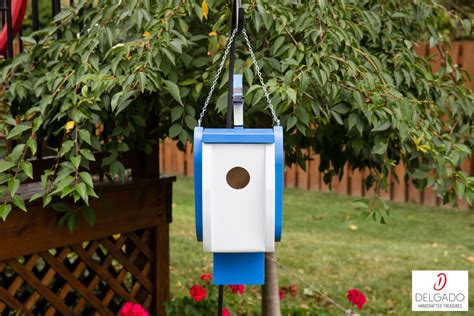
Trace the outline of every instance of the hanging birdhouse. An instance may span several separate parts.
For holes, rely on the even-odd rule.
[[[242,75],[234,75],[233,96],[234,128],[209,128],[197,127],[194,132],[194,162],[196,225],[197,239],[203,242],[204,252],[213,252],[214,264],[214,283],[219,285],[232,284],[264,284],[264,253],[275,251],[275,242],[281,239],[282,225],[283,155],[283,132],[281,126],[265,129],[243,128],[243,111]],[[273,120],[278,121],[275,115]]]

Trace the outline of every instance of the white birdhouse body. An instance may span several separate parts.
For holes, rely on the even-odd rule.
[[[202,154],[203,163],[202,167],[203,241],[204,252],[274,252],[275,192],[275,149],[274,144],[204,144]],[[245,182],[248,175],[248,183],[236,187],[231,181]],[[234,168],[242,168],[238,174],[232,174]]]

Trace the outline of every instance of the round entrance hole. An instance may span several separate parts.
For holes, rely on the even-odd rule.
[[[245,169],[241,167],[235,167],[231,169],[230,169],[227,174],[226,176],[226,180],[229,186],[235,189],[239,190],[245,188],[248,184],[250,180],[250,176],[249,172]]]

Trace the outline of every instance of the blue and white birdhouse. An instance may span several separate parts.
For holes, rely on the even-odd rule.
[[[196,226],[197,239],[203,243],[204,252],[213,252],[214,264],[214,283],[219,285],[234,284],[264,284],[264,253],[275,251],[275,241],[280,241],[282,232],[282,201],[284,156],[283,149],[283,133],[281,125],[265,129],[243,128],[243,117],[242,75],[235,75],[233,100],[234,110],[234,128],[210,128],[196,127],[194,134],[194,159]]]

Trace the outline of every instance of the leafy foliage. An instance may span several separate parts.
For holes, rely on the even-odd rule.
[[[460,20],[433,1],[321,0],[317,1],[285,0],[270,1],[256,0],[246,4],[246,26],[278,114],[286,131],[286,162],[304,164],[308,149],[321,154],[320,170],[325,172],[324,180],[329,183],[332,176],[341,176],[346,162],[355,168],[368,168],[371,173],[366,182],[366,187],[387,188],[387,176],[397,163],[406,163],[409,177],[421,188],[430,185],[449,203],[464,197],[470,204],[473,194],[473,179],[460,170],[460,163],[471,154],[473,135],[472,118],[474,106],[472,91],[462,87],[467,75],[449,58],[449,32]],[[0,209],[0,216],[5,219],[11,209],[11,202],[22,209],[24,201],[16,193],[20,184],[32,175],[32,167],[24,158],[33,157],[43,138],[57,157],[57,163],[43,173],[41,178],[44,191],[33,198],[43,198],[43,205],[49,204],[53,197],[68,198],[87,206],[91,197],[96,197],[88,167],[100,151],[107,157],[100,162],[109,178],[124,178],[125,170],[120,160],[122,153],[134,149],[150,152],[158,137],[168,136],[180,140],[181,144],[191,140],[197,117],[210,86],[229,34],[229,4],[222,1],[208,0],[206,13],[196,1],[176,0],[154,1],[102,1],[94,4],[90,1],[77,1],[74,7],[63,9],[49,26],[23,39],[31,45],[24,54],[3,64],[0,83],[7,88],[1,98],[7,109],[1,119],[0,130],[17,146],[0,162],[0,184],[6,198]],[[263,95],[251,67],[251,60],[239,39],[235,70],[243,72],[247,86],[245,98],[247,126],[271,126],[271,121]],[[415,55],[414,47],[424,40],[440,50],[444,63],[438,72],[432,73],[428,61]],[[221,93],[216,98],[204,122],[205,126],[222,126],[227,94]],[[160,128],[151,131],[146,128],[157,120]],[[228,74],[224,74],[219,89],[226,84]],[[58,30],[63,31],[60,39],[54,38]],[[465,23],[465,30],[470,33],[470,23]]]

